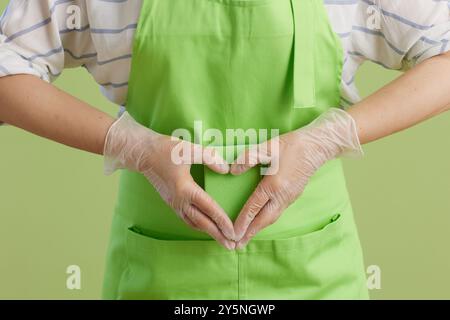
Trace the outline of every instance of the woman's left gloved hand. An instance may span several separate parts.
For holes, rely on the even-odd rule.
[[[242,248],[260,231],[273,223],[279,218],[283,211],[301,195],[311,176],[326,162],[339,156],[362,156],[363,152],[359,142],[355,121],[347,112],[336,108],[332,108],[305,127],[280,136],[249,149],[240,156],[231,167],[231,174],[240,175],[258,164],[266,164],[270,161],[270,166],[265,176],[261,181],[242,209],[234,224],[235,232],[238,241],[237,248]]]

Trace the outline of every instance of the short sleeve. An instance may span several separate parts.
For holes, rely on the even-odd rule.
[[[74,67],[83,65],[83,51],[91,46],[91,39],[89,33],[82,28],[87,24],[84,0],[63,1],[45,0],[32,1],[26,0],[11,0],[0,21],[0,76],[19,74],[29,74],[37,76],[48,82],[55,80],[65,67]]]
[[[381,65],[389,69],[406,70],[431,57],[441,54],[450,50],[450,18],[449,1],[445,0],[359,0],[354,23],[352,28],[351,53]]]

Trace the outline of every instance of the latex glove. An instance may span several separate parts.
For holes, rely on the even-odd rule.
[[[305,127],[288,133],[246,150],[231,166],[231,173],[235,175],[241,174],[257,164],[271,162],[266,174],[244,206],[234,224],[237,242],[237,248],[242,248],[261,230],[277,221],[283,211],[301,195],[311,176],[327,161],[340,156],[362,156],[363,152],[358,139],[355,121],[348,113],[340,109],[332,108]]]
[[[195,182],[190,173],[191,164],[198,163],[203,163],[217,173],[225,174],[229,172],[229,165],[212,149],[205,148],[173,137],[160,134],[137,123],[126,111],[110,128],[107,135],[104,148],[105,166],[105,174],[109,175],[118,169],[124,168],[142,173],[156,189],[164,200],[187,224],[193,228],[207,233],[213,238],[230,250],[235,248],[235,242],[229,240],[234,238],[234,231],[232,222],[222,208]],[[173,157],[181,150],[190,150],[189,160],[179,163],[179,159]]]

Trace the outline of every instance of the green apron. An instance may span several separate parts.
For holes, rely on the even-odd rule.
[[[273,128],[282,134],[302,127],[339,102],[342,64],[342,50],[339,40],[332,30],[321,0],[144,0],[138,27],[135,37],[127,110],[138,122],[162,134],[170,135],[177,129],[185,128],[192,136],[192,142],[216,146],[230,162],[250,143],[245,139],[210,140],[204,133],[207,129],[215,129],[227,136],[227,129],[246,129],[267,130],[268,135],[259,137],[258,143],[270,138]],[[285,211],[278,221],[261,232],[242,250],[226,251],[206,234],[191,229],[164,203],[151,184],[140,173],[122,171],[118,200],[112,226],[103,293],[105,299],[363,299],[368,298],[361,249],[340,161],[334,159],[321,168],[311,179],[303,195]],[[241,176],[219,175],[200,165],[194,165],[191,170],[194,178],[226,211],[233,221],[261,178],[258,167]],[[203,131],[196,130],[200,120]]]

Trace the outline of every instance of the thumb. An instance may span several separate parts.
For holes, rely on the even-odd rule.
[[[215,148],[208,147],[204,148],[202,145],[196,144],[191,143],[186,141],[179,141],[172,150],[172,154],[171,157],[174,164],[181,165],[204,164],[214,171],[221,174],[225,174],[229,173],[230,167],[221,156],[217,153]]]
[[[231,168],[230,170],[231,174],[235,175],[239,175],[244,173],[251,169],[259,164],[267,164],[271,162],[271,157],[269,148],[267,143],[263,143],[258,145],[252,145],[246,150],[231,164]]]
[[[230,165],[222,158],[215,148],[207,147],[203,149],[203,163],[212,170],[220,174],[225,174],[229,173],[230,169]]]

